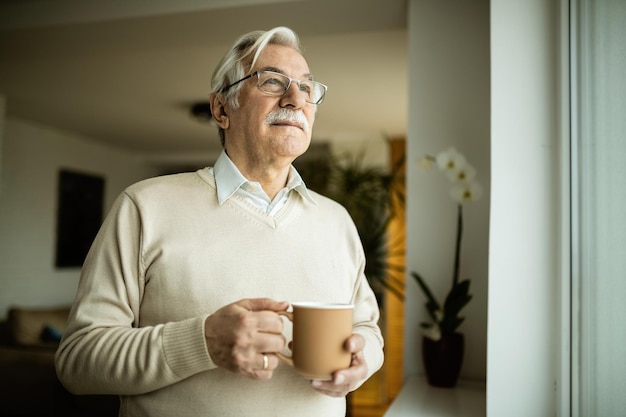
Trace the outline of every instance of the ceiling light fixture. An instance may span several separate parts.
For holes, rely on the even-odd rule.
[[[204,123],[212,121],[212,116],[209,102],[197,102],[192,104],[190,109],[190,113],[193,118],[199,121]]]

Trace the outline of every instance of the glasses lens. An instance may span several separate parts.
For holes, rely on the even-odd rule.
[[[306,101],[315,104],[320,104],[323,100],[327,87],[319,82],[308,80],[293,80],[282,74],[269,71],[258,71],[258,88],[262,91],[270,95],[281,96],[287,91],[290,85],[290,81],[297,83],[300,92],[306,93]]]
[[[315,104],[320,104],[322,101],[326,92],[326,86],[318,82],[305,80],[299,82],[300,90],[307,93],[308,97],[306,100],[307,102]]]
[[[288,88],[289,84],[289,78],[281,74],[272,72],[264,71],[258,71],[258,88],[262,91],[269,94],[274,95],[283,95]]]

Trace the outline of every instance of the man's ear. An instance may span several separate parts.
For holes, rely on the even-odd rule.
[[[210,100],[211,114],[218,127],[226,130],[229,126],[229,119],[225,109],[225,105],[224,98],[222,93],[214,93],[210,95]]]

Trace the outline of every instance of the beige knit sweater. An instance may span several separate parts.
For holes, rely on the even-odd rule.
[[[309,382],[282,362],[269,381],[252,380],[215,366],[207,351],[204,338],[204,319],[218,309],[239,299],[267,297],[277,300],[355,303],[354,330],[366,339],[365,358],[371,375],[381,367],[383,358],[381,333],[377,325],[379,314],[375,298],[364,276],[364,256],[357,232],[347,212],[339,204],[312,192],[316,205],[292,191],[286,204],[275,217],[268,216],[235,195],[220,206],[217,201],[214,177],[205,169],[195,172],[155,178],[131,186],[116,200],[99,233],[86,260],[68,326],[56,358],[57,372],[64,385],[73,392],[120,394],[121,401],[120,416],[194,416],[303,416],[328,417],[345,415],[345,399],[328,397],[313,390]]]

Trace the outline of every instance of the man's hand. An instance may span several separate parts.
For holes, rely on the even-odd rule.
[[[278,302],[267,298],[242,300],[226,306],[218,310],[205,320],[205,336],[208,352],[216,365],[237,373],[256,379],[270,379],[279,360],[275,353],[283,349],[286,342],[282,333],[283,321],[276,312],[287,310],[289,302]]]
[[[352,353],[352,360],[349,368],[335,372],[332,381],[325,381],[313,380],[312,385],[315,390],[326,395],[334,397],[341,397],[345,396],[356,388],[361,381],[367,377],[368,369],[364,359],[363,351],[365,344],[365,340],[361,335],[353,334],[346,342],[344,346],[346,350]]]

